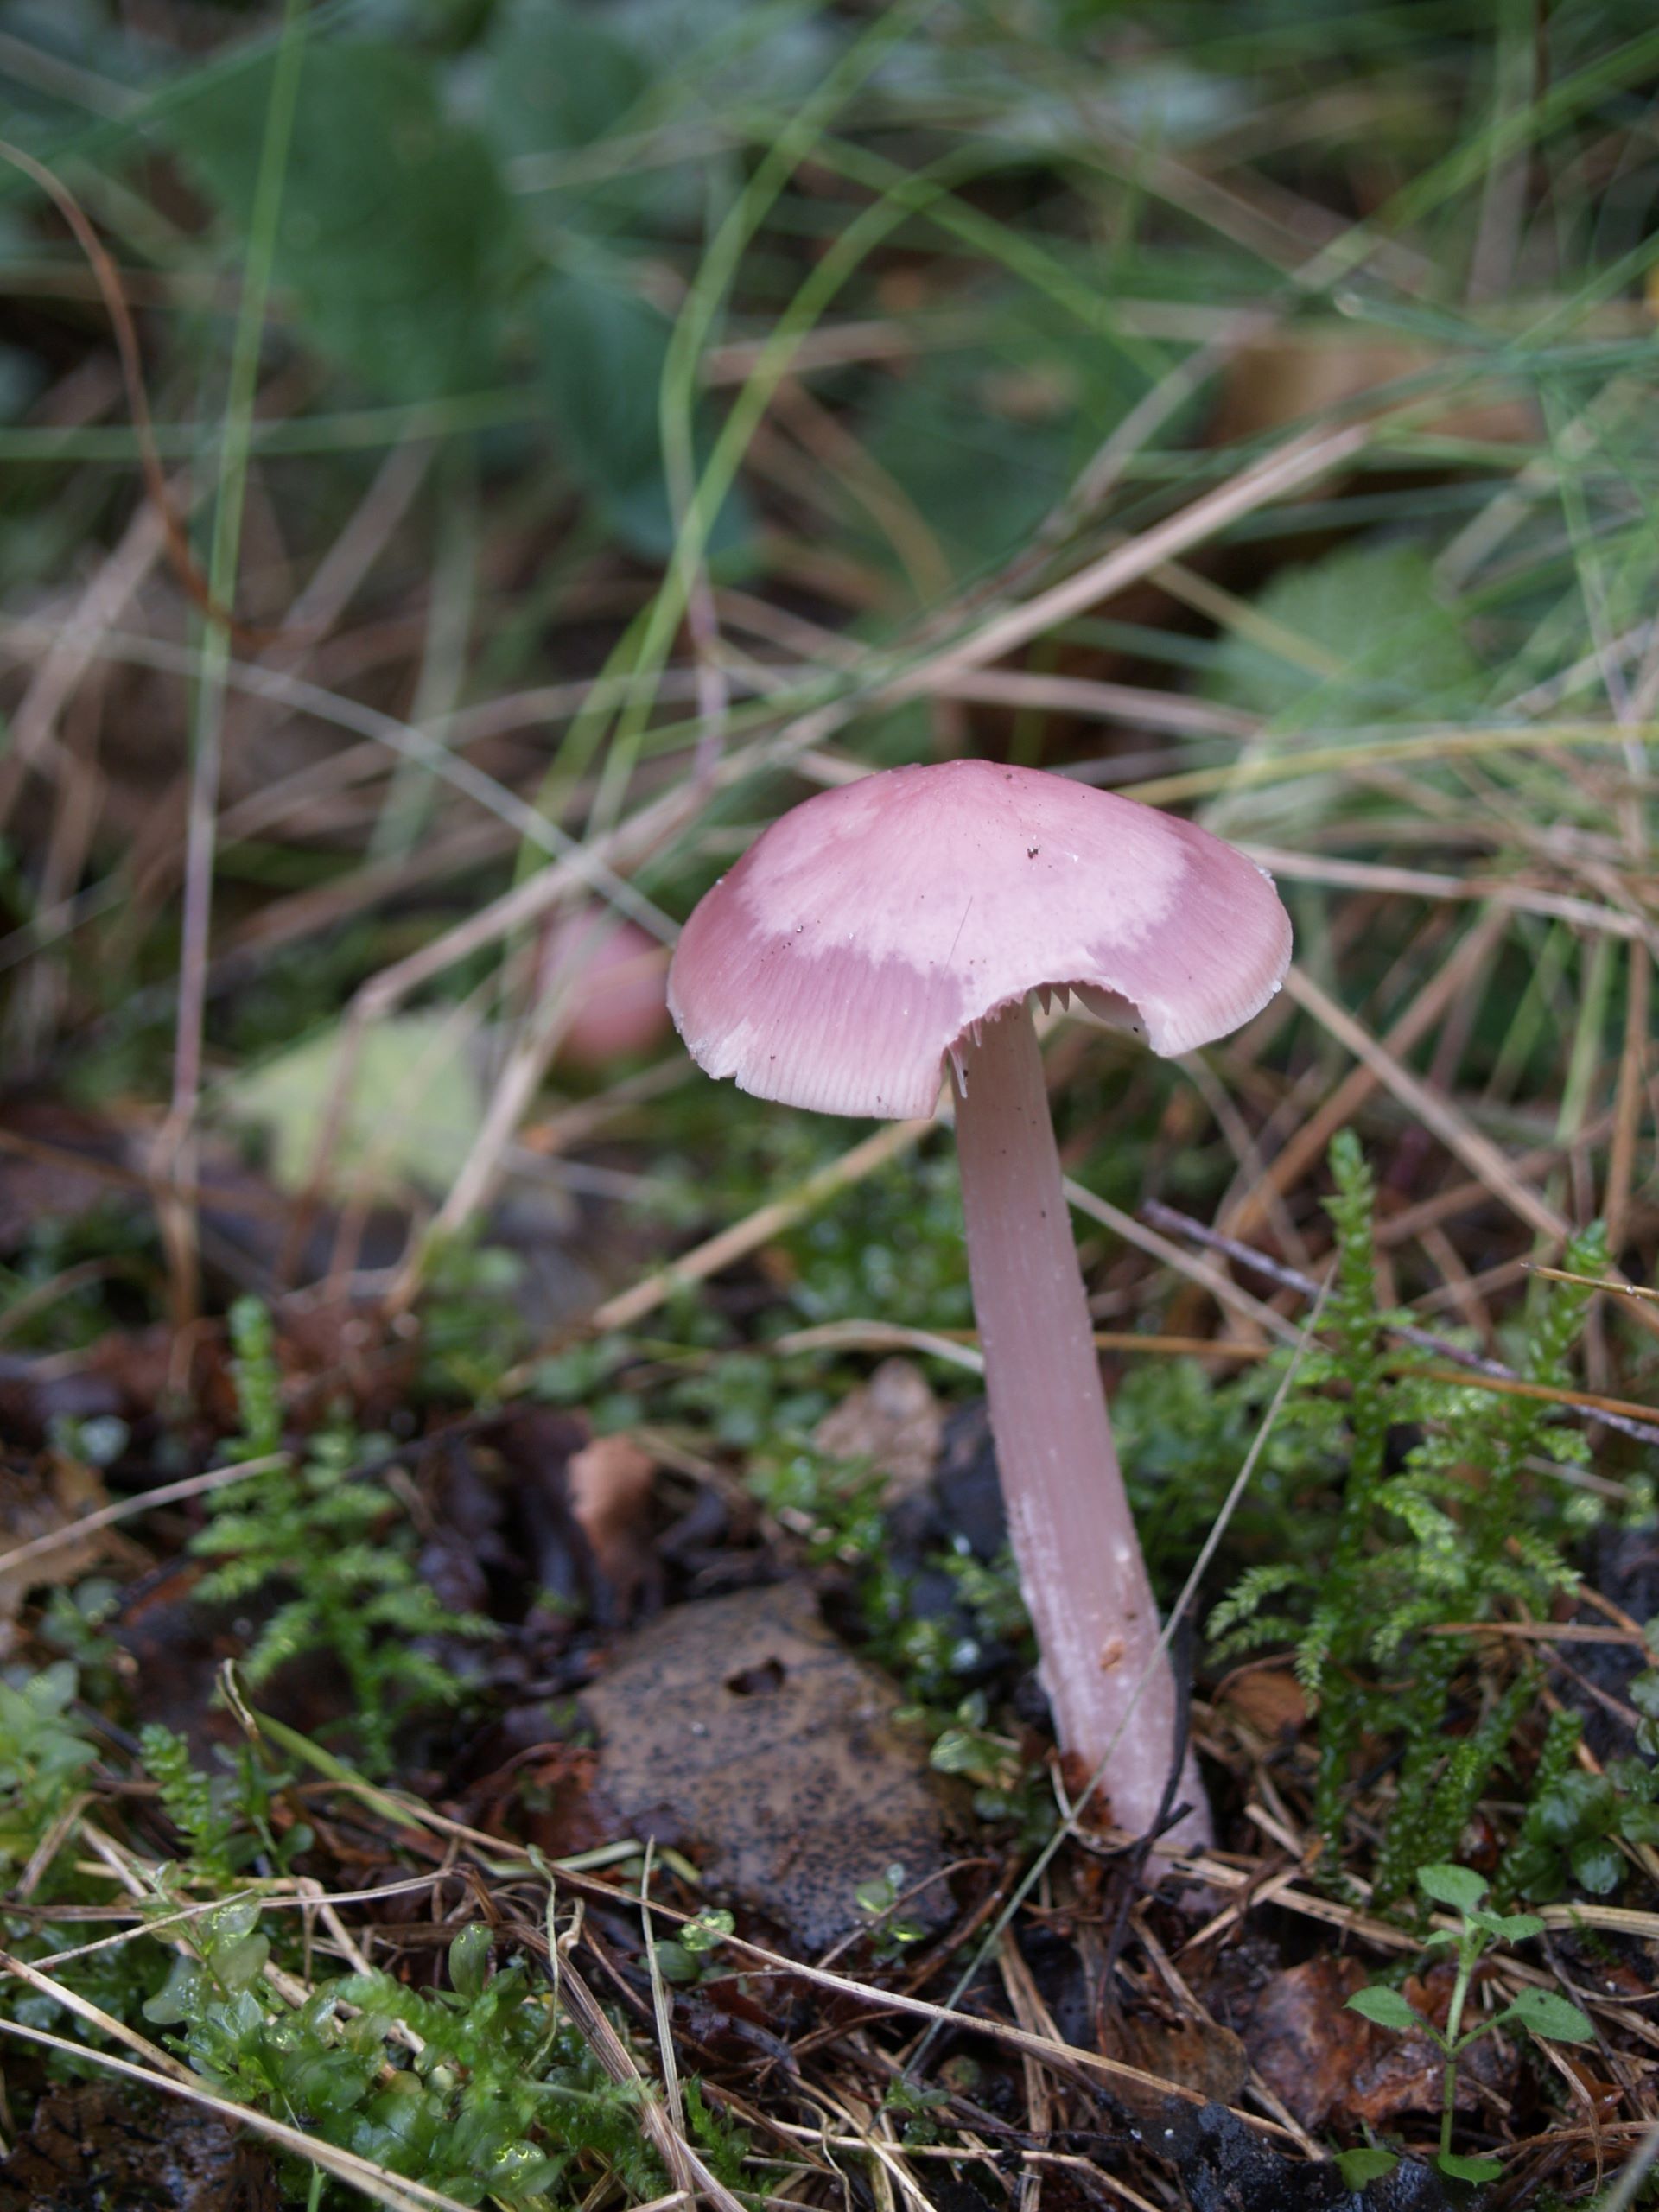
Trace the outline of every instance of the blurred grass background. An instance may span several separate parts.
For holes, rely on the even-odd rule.
[[[1652,1249],[1650,739],[1659,681],[1653,452],[1658,32],[1638,0],[1440,6],[922,0],[890,7],[730,0],[342,0],[277,7],[16,0],[0,19],[7,165],[0,177],[0,799],[5,1071],[17,1093],[92,1116],[117,1178],[153,1194],[137,1264],[156,1313],[343,1269],[413,1296],[442,1241],[474,1230],[512,1180],[570,1185],[556,1060],[565,1014],[545,989],[549,926],[593,899],[661,942],[759,824],[804,791],[881,764],[988,751],[1190,809],[1276,868],[1300,929],[1294,988],[1241,1039],[1178,1071],[1083,1042],[1071,1147],[1122,1205],[1162,1191],[1303,1263],[1324,1236],[1315,1173],[1331,1129],[1356,1114],[1380,1147],[1395,1284],[1491,1344],[1525,1265],[1594,1213],[1638,1275]],[[850,1141],[687,1091],[613,1109],[688,1176],[644,1191],[679,1219],[752,1203],[773,1153]],[[201,1189],[230,1141],[346,1213],[327,1250]],[[1107,1319],[1138,1308],[1146,1255],[1100,1294]],[[416,1215],[382,1246],[357,1232],[388,1196]]]

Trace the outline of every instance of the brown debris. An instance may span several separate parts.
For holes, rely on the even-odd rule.
[[[1261,1991],[1244,2039],[1250,2060],[1262,2079],[1304,2127],[1316,2131],[1344,2107],[1357,2072],[1369,2058],[1374,2030],[1360,2015],[1344,2009],[1349,2000],[1370,1979],[1357,1960],[1325,1955],[1275,1975]]]
[[[661,1573],[650,1542],[650,1506],[656,1471],[654,1460],[632,1439],[623,1433],[601,1436],[570,1456],[564,1474],[571,1516],[590,1549],[596,1569],[608,1586],[619,1615],[631,1618],[642,1594],[655,1595]]]
[[[52,1452],[35,1468],[22,1473],[0,1464],[0,1551],[7,1552],[64,1529],[106,1503],[104,1485],[94,1470],[67,1454]],[[79,1537],[30,1560],[25,1567],[0,1573],[0,1650],[10,1647],[18,1611],[31,1588],[73,1583],[89,1572],[110,1538],[96,1532]]]
[[[1373,1978],[1357,1960],[1325,1955],[1271,1978],[1260,1993],[1243,2040],[1262,2080],[1302,2126],[1313,2131],[1336,2123],[1350,2128],[1382,2126],[1404,2113],[1439,2111],[1444,2090],[1445,2058],[1424,2032],[1398,2034],[1370,2023],[1347,2008],[1349,1999]],[[1491,2101],[1483,2093],[1501,2086],[1508,2064],[1497,2038],[1484,2038],[1465,2052],[1459,2063],[1458,2109],[1476,2110]],[[1404,1995],[1418,2012],[1442,2024],[1452,1989],[1452,1968],[1442,1964],[1405,1983]]]
[[[1225,1683],[1214,1700],[1217,1713],[1242,1721],[1269,1742],[1287,1733],[1294,1738],[1307,1720],[1306,1699],[1288,1665],[1241,1669]]]
[[[144,2212],[278,2212],[283,2200],[270,2157],[259,2145],[216,2116],[176,2099],[149,2099],[126,2084],[83,2083],[51,2089],[41,2101],[29,2130],[0,2168],[0,2212],[106,2212],[106,2208],[144,2207]]]
[[[1125,2012],[1104,2024],[1101,2039],[1102,2055],[1123,2062],[1176,2087],[1191,2090],[1214,2102],[1230,2106],[1241,2102],[1249,2074],[1250,2060],[1243,2042],[1230,2030],[1210,2019],[1182,2015],[1166,2018],[1148,2013]],[[1143,2122],[1149,2122],[1162,2107],[1162,2094],[1124,2082],[1113,2083],[1113,2097],[1128,2106]]]
[[[938,1457],[944,1434],[944,1414],[921,1370],[911,1360],[893,1357],[880,1363],[864,1385],[854,1389],[819,1421],[812,1441],[829,1457],[844,1459],[864,1459],[887,1478],[888,1498],[894,1500],[920,1488],[929,1478]]]

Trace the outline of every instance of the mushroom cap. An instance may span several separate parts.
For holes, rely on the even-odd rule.
[[[942,1060],[978,1024],[1038,989],[1077,988],[1094,1011],[1139,1030],[1156,1052],[1176,1055],[1233,1030],[1259,1010],[1278,989],[1290,957],[1290,922],[1265,872],[1224,842],[1185,820],[1056,775],[975,759],[882,772],[815,796],[775,822],[701,901],[684,927],[669,976],[669,1008],[690,1053],[705,1071],[757,1096],[829,1113],[891,1118],[928,1115],[937,1101]]]

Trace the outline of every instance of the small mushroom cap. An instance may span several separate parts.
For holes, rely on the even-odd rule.
[[[653,1051],[668,1033],[665,949],[638,925],[588,907],[563,915],[548,931],[542,948],[539,982],[543,991],[560,990],[569,995],[565,1022],[558,1041],[557,1056],[561,1065],[597,1074],[619,1059]]]
[[[927,1115],[936,1103],[943,1059],[976,1025],[1037,989],[1077,988],[1094,1010],[1142,1032],[1154,1052],[1175,1055],[1234,1030],[1277,991],[1290,957],[1290,923],[1268,875],[1233,848],[1186,821],[1051,773],[970,759],[880,772],[815,796],[778,820],[702,899],[686,924],[670,972],[669,1010],[698,1065],[754,1095],[829,1113],[887,1118]]]

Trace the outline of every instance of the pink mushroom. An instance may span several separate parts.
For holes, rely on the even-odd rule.
[[[548,931],[542,949],[540,986],[543,992],[569,991],[571,1002],[557,1048],[561,1062],[590,1073],[601,1073],[616,1061],[651,1052],[668,1033],[664,948],[636,923],[620,919],[602,908],[582,907],[560,918]]]
[[[1103,1774],[1117,1824],[1141,1834],[1155,1821],[1178,1739],[1175,1688],[1111,1438],[1093,1332],[1070,1226],[1028,994],[1075,991],[1092,1012],[1175,1055],[1228,1033],[1257,1012],[1277,990],[1290,957],[1290,924],[1268,876],[1233,849],[1190,823],[1048,773],[965,760],[880,773],[812,798],[775,823],[701,902],[686,925],[670,972],[669,1008],[692,1055],[706,1071],[758,1096],[830,1113],[883,1117],[926,1116],[936,1105],[944,1060],[951,1065],[969,1270],[1010,1535],[1060,1745]],[[1205,1794],[1190,1760],[1181,1791],[1192,1808],[1180,1835],[1196,1842],[1209,1831]]]

